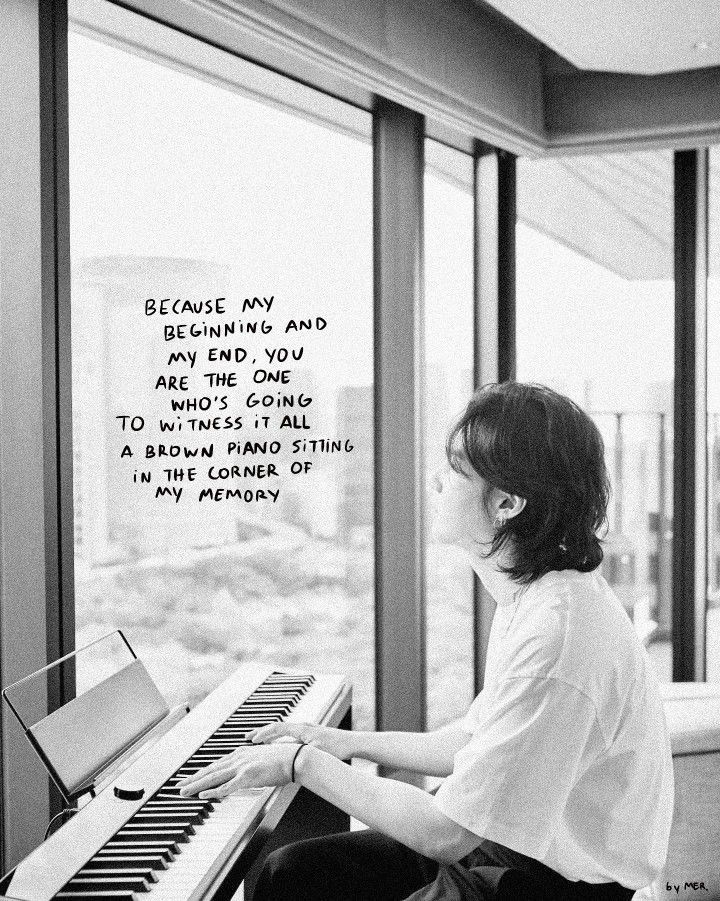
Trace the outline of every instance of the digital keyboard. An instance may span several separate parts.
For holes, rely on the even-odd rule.
[[[246,664],[147,749],[71,819],[15,868],[8,892],[15,897],[29,901],[104,899],[111,901],[195,901],[212,897],[231,871],[237,875],[239,858],[263,830],[263,823],[277,820],[296,792],[297,786],[253,789],[217,801],[180,797],[176,782],[248,742],[247,731],[280,720],[336,725],[348,707],[350,690],[342,677],[286,673]],[[142,798],[127,800],[127,795],[137,795],[142,788]]]

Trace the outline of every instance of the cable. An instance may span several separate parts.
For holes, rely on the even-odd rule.
[[[50,821],[45,832],[44,839],[45,841],[47,839],[50,833],[53,824],[58,818],[62,817],[67,814],[71,815],[77,812],[79,808],[73,807],[65,808],[53,817]]]

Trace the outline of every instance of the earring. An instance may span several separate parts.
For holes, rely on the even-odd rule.
[[[506,518],[501,516],[498,512],[495,518],[494,523],[493,523],[495,531],[499,531],[503,527],[506,522]]]

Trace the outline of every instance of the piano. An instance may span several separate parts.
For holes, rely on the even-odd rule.
[[[238,670],[165,733],[133,756],[131,762],[102,787],[101,791],[14,869],[0,886],[10,897],[31,901],[102,899],[106,901],[192,901],[232,897],[299,789],[294,785],[245,791],[218,801],[179,797],[176,781],[248,742],[247,731],[280,720],[339,726],[349,715],[351,690],[342,676],[288,673],[249,663]]]

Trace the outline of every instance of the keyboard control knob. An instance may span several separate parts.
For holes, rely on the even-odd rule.
[[[115,786],[114,789],[114,794],[118,799],[132,801],[139,800],[144,796],[145,792],[144,788],[134,788]]]

